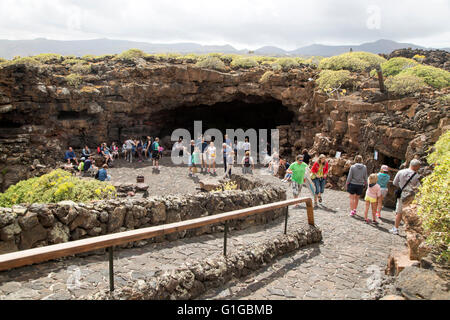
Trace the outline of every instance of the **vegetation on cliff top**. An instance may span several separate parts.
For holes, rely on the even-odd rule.
[[[15,185],[8,188],[5,193],[0,193],[0,207],[10,207],[17,204],[46,203],[56,203],[61,201],[70,200],[76,202],[87,202],[93,200],[98,200],[112,198],[116,197],[116,191],[114,187],[107,183],[96,180],[87,180],[81,179],[64,170],[58,169],[48,174],[22,181]]]
[[[216,57],[210,56],[205,59],[201,60],[195,64],[198,67],[216,70],[219,71],[225,71],[226,69],[226,67],[223,61]]]
[[[394,77],[389,77],[385,83],[386,87],[390,92],[400,96],[412,94],[420,91],[427,87],[427,86],[424,80],[414,75],[403,74],[399,74]]]
[[[321,90],[326,93],[329,93],[339,91],[343,87],[349,84],[351,80],[351,75],[350,71],[346,70],[341,70],[337,71],[331,70],[322,70],[317,81],[318,87]]]
[[[364,52],[349,52],[336,56],[322,59],[319,64],[319,68],[323,70],[333,70],[337,71],[342,70],[346,70],[356,72],[370,71],[387,60],[382,57],[375,54]]]
[[[440,258],[448,262],[450,257],[450,252],[449,248],[450,242],[450,131],[442,135],[436,144],[432,153],[428,156],[427,161],[431,164],[435,165],[434,171],[422,181],[422,186],[417,198],[418,208],[418,214],[422,219],[422,225],[426,233],[428,243],[437,248],[441,251]]]

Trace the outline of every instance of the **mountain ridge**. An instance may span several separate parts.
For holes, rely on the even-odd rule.
[[[55,53],[65,55],[73,55],[82,56],[88,54],[98,55],[107,54],[117,54],[132,48],[136,48],[144,51],[148,53],[211,53],[216,52],[241,54],[249,52],[247,49],[239,50],[228,44],[222,45],[203,45],[192,42],[185,42],[169,44],[159,43],[152,43],[123,40],[115,40],[104,38],[88,40],[75,40],[67,41],[39,38],[32,40],[0,40],[0,57],[8,59],[12,59],[15,56],[29,56],[44,53]],[[373,42],[368,42],[357,45],[332,45],[314,44],[289,51],[275,46],[265,46],[250,52],[259,55],[267,55],[290,56],[296,55],[309,56],[331,56],[336,55],[350,51],[350,47],[353,51],[365,51],[380,54],[388,54],[395,50],[404,48],[421,49],[434,49],[408,43],[401,43],[390,40],[383,39]],[[444,48],[440,50],[450,51],[450,48]]]

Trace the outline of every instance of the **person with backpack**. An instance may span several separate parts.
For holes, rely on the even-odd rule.
[[[381,195],[378,202],[376,216],[377,218],[381,218],[381,212],[383,205],[383,199],[387,196],[388,192],[388,184],[390,180],[390,177],[388,173],[389,172],[389,168],[387,165],[383,165],[380,172],[379,172],[377,176],[378,176],[377,184],[380,185],[381,191]]]
[[[398,236],[398,230],[400,223],[402,219],[403,207],[403,201],[412,194],[414,194],[416,190],[420,185],[419,175],[418,172],[421,166],[421,161],[415,159],[410,162],[410,167],[406,169],[400,170],[395,177],[393,183],[394,186],[397,187],[396,194],[397,199],[396,208],[395,212],[396,214],[395,226],[389,231]]]
[[[246,152],[244,157],[242,161],[243,168],[242,171],[243,174],[253,174],[254,167],[254,163],[253,159],[250,155],[250,152]]]
[[[160,153],[160,149],[159,138],[157,137],[153,143],[151,148],[152,152],[152,156],[153,164],[155,170],[159,171],[159,165]]]

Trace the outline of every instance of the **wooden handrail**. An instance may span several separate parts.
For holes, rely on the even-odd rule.
[[[210,216],[163,225],[140,229],[69,242],[6,254],[0,255],[0,271],[21,267],[72,255],[107,248],[156,237],[218,223],[246,217],[251,215],[285,207],[296,204],[302,203],[306,203],[307,209],[308,223],[314,226],[314,215],[312,203],[312,199],[308,198],[298,198],[275,203],[258,206]]]

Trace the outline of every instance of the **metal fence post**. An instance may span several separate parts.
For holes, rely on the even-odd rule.
[[[226,258],[227,254],[227,242],[228,226],[228,221],[225,222],[224,235],[224,255]]]
[[[285,220],[285,226],[284,233],[286,236],[287,232],[288,219],[289,211],[289,207],[286,207]]]
[[[109,247],[108,249],[109,259],[109,276],[110,288],[110,292],[113,292],[114,290],[114,274],[113,257],[113,247]]]

